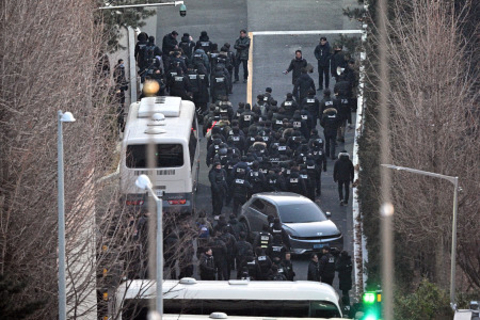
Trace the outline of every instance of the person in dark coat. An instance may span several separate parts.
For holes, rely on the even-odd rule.
[[[282,273],[279,272],[279,268],[274,263],[271,268],[272,271],[270,277],[269,275],[269,280],[274,281],[287,281],[287,280],[286,276]]]
[[[215,274],[216,270],[215,265],[213,253],[211,248],[209,247],[205,249],[205,250],[200,257],[200,276],[201,280],[215,280]]]
[[[258,247],[254,250],[256,251],[257,273],[257,280],[268,280],[272,273],[272,262],[270,258],[267,254],[264,249]]]
[[[343,46],[335,43],[334,48],[334,53],[332,57],[331,58],[331,73],[334,78],[338,81],[340,75],[337,72],[337,68],[340,67],[344,69],[348,68],[347,67],[347,61],[345,55],[343,51]]]
[[[253,250],[248,250],[245,255],[241,262],[239,264],[237,270],[238,268],[237,275],[237,279],[243,279],[256,280],[257,278],[258,267],[257,262],[256,256],[254,255]]]
[[[301,74],[296,81],[294,85],[293,94],[296,98],[297,101],[301,102],[306,98],[309,91],[309,90],[313,90],[315,93],[315,85],[313,80],[308,74],[306,69],[302,68],[301,70]]]
[[[320,280],[318,270],[318,258],[317,254],[313,253],[310,259],[311,259],[309,263],[308,268],[307,280],[312,281],[318,281]]]
[[[325,77],[325,88],[329,88],[330,72],[330,62],[332,54],[331,53],[331,49],[326,37],[321,37],[319,45],[317,45],[314,51],[315,58],[317,59],[318,63],[319,83],[319,87],[318,91],[323,90],[323,81]]]
[[[336,141],[337,131],[341,123],[341,119],[338,114],[338,110],[334,107],[329,107],[323,111],[321,120],[320,125],[324,128],[325,148],[325,156],[327,157],[331,156],[331,160],[335,159],[335,145]]]
[[[176,38],[177,38],[178,34],[176,31],[172,31],[172,32],[167,34],[163,37],[162,44],[162,57],[164,65],[164,66],[168,65],[169,58],[170,52],[171,52],[178,48],[178,42]]]
[[[306,68],[307,66],[307,61],[303,58],[301,50],[296,50],[295,54],[295,58],[291,60],[289,67],[285,70],[284,74],[287,74],[292,71],[292,85],[295,85],[297,79],[300,77],[302,68]]]
[[[197,71],[199,83],[199,89],[197,93],[193,93],[193,100],[197,109],[197,112],[203,115],[207,110],[207,105],[210,100],[209,91],[210,84],[208,74],[208,72],[206,68],[203,64],[199,64],[196,69]]]
[[[349,292],[352,288],[352,273],[353,267],[351,257],[346,251],[342,251],[339,255],[334,269],[338,272],[339,284],[339,288],[342,292],[342,301],[344,306],[350,306]]]
[[[215,266],[217,270],[217,280],[227,280],[230,278],[227,274],[227,249],[224,241],[220,237],[220,232],[216,230],[212,230],[213,237],[209,245],[212,250],[214,258]]]
[[[242,29],[240,32],[240,37],[236,41],[233,47],[237,50],[236,54],[235,75],[235,82],[239,82],[239,68],[240,64],[243,64],[244,82],[246,82],[248,77],[248,67],[247,65],[249,56],[250,38],[247,36],[246,31]]]
[[[246,241],[246,233],[242,230],[239,235],[239,239],[236,243],[234,253],[235,251],[236,263],[238,269],[242,262],[246,257],[248,252],[252,252],[253,254],[253,248],[250,242]]]
[[[338,160],[335,162],[333,174],[333,178],[336,183],[338,183],[338,189],[340,204],[342,206],[347,206],[349,198],[349,194],[350,182],[353,183],[354,177],[354,167],[352,162],[347,151],[344,150],[338,154]],[[345,192],[345,198],[343,192],[343,188]]]
[[[202,49],[206,55],[207,54],[210,53],[212,48],[212,43],[209,39],[209,37],[206,31],[202,31],[198,41],[197,41],[195,46],[195,50],[200,49]]]
[[[330,252],[330,247],[326,246],[322,248],[322,250],[323,254],[319,261],[319,269],[318,267],[319,273],[320,281],[324,283],[326,283],[330,285],[333,285],[333,281],[335,276],[335,258]]]
[[[169,89],[170,91],[170,95],[182,98],[182,100],[186,100],[190,99],[190,84],[189,79],[183,72],[182,68],[177,68],[176,75],[174,76],[169,77],[168,84]]]
[[[331,97],[331,90],[329,89],[325,89],[323,92],[323,98],[320,102],[319,110],[319,114],[318,114],[320,121],[322,117],[324,111],[328,108],[334,107],[333,97]]]
[[[303,109],[307,110],[311,117],[311,128],[313,129],[315,128],[317,124],[317,120],[319,117],[320,103],[316,96],[315,95],[315,91],[310,90],[307,92],[307,96],[301,101],[302,110]]]
[[[209,173],[209,179],[211,186],[212,205],[213,209],[213,215],[217,216],[221,215],[224,199],[226,197],[228,186],[227,188],[226,179],[227,175],[220,162],[218,161],[214,163],[212,168]]]
[[[291,253],[287,251],[286,253],[285,251],[285,256],[280,265],[281,271],[286,277],[288,281],[293,281],[296,274],[295,273],[293,269],[293,265],[291,259]]]
[[[139,68],[139,72],[143,72],[145,68],[145,64],[144,60],[145,52],[148,42],[148,34],[144,32],[141,32],[137,37],[138,42],[136,43],[134,51],[135,61],[136,59]]]
[[[192,38],[188,33],[184,33],[181,39],[181,41],[178,45],[178,47],[182,49],[186,57],[188,62],[191,62],[195,46],[195,43]]]

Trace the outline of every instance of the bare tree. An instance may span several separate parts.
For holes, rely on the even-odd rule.
[[[23,314],[13,314],[12,317],[29,317],[33,319],[57,318],[57,269],[57,147],[57,110],[71,111],[78,121],[64,126],[65,158],[65,184],[67,259],[67,300],[69,317],[80,317],[96,309],[95,272],[95,194],[98,190],[95,180],[110,170],[114,145],[106,136],[105,128],[110,122],[109,82],[94,71],[103,45],[102,26],[94,24],[95,5],[93,1],[54,0],[26,1],[0,1],[1,80],[0,91],[0,211],[0,274],[14,283],[25,283],[23,289],[8,296],[7,304],[13,310],[28,306],[32,307]]]
[[[478,92],[473,89],[473,84],[478,81],[478,75],[469,74],[471,57],[465,50],[470,39],[462,36],[462,12],[456,11],[452,1],[432,1],[411,0],[393,2],[394,18],[390,19],[388,51],[391,73],[390,82],[391,90],[389,99],[390,119],[391,155],[394,164],[459,177],[461,188],[459,199],[459,264],[472,282],[478,287],[478,272],[480,267],[479,236],[480,221],[476,217],[479,205],[480,182],[480,168],[478,164],[480,149],[479,119],[473,110],[478,110]],[[431,178],[396,172],[393,176],[392,190],[395,202],[395,226],[400,247],[406,251],[397,252],[400,259],[409,262],[410,267],[420,276],[426,276],[446,288],[448,279],[453,190],[451,184]],[[461,10],[467,10],[471,3],[467,2]]]

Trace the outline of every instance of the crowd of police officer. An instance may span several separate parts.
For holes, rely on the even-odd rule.
[[[239,81],[239,65],[243,64],[244,83],[248,77],[247,63],[250,40],[243,29],[235,43],[236,55],[230,49],[230,44],[226,43],[219,50],[217,44],[211,42],[206,31],[202,31],[197,42],[186,32],[178,43],[177,39],[178,33],[174,31],[164,36],[161,50],[155,43],[155,39],[143,33],[139,34],[135,54],[142,82],[148,79],[158,81],[160,88],[158,95],[178,96],[194,102],[207,139],[206,165],[212,168],[209,173],[215,228],[205,216],[200,216],[196,223],[200,233],[197,239],[200,277],[206,280],[229,279],[232,270],[237,269],[237,277],[260,280],[293,280],[295,276],[291,259],[289,242],[279,220],[271,218],[268,224],[251,245],[246,239],[247,235],[236,218],[240,209],[253,193],[268,191],[288,191],[307,196],[313,201],[321,195],[321,173],[327,170],[327,158],[336,159],[336,144],[345,142],[344,136],[347,123],[351,124],[351,113],[355,108],[354,89],[355,85],[354,61],[345,61],[340,45],[335,45],[331,65],[332,74],[337,80],[332,94],[326,78],[322,100],[316,97],[315,86],[308,85],[301,96],[289,92],[280,104],[272,95],[272,89],[268,86],[264,93],[257,96],[255,104],[240,103],[235,111],[228,97],[232,92],[232,83]],[[324,70],[325,59],[323,47],[314,53]],[[222,214],[223,207],[232,205],[232,212],[228,222]],[[323,129],[323,139],[319,133],[317,127],[318,121]],[[307,74],[308,69],[304,66],[299,71],[301,75]],[[325,46],[326,39],[322,38],[320,46]]]
[[[216,220],[214,228],[205,216],[199,218],[196,225],[201,231],[197,240],[199,256],[199,273],[202,280],[229,280],[232,270],[236,270],[236,279],[263,280],[294,280],[295,274],[289,250],[289,239],[278,218],[269,217],[269,226],[265,226],[263,231],[258,234],[252,244],[246,240],[247,235],[243,225],[238,220],[235,215],[231,213],[228,222],[223,214]]]
[[[135,57],[137,62],[142,83],[146,80],[156,80],[160,87],[157,95],[161,96],[165,95],[178,96],[185,100],[192,100],[195,104],[200,118],[206,112],[209,102],[214,103],[221,97],[225,97],[232,93],[233,76],[235,71],[235,81],[238,81],[238,70],[243,61],[244,69],[246,69],[245,54],[249,46],[249,39],[245,36],[246,32],[242,30],[241,35],[235,43],[236,55],[231,50],[231,45],[227,43],[220,47],[211,41],[206,31],[201,32],[199,39],[195,42],[190,34],[184,32],[180,42],[177,40],[178,34],[175,30],[165,35],[162,41],[162,50],[156,45],[154,37],[143,32],[138,35],[138,41],[135,48]]]

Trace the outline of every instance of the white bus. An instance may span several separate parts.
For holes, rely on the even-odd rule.
[[[339,298],[335,290],[329,285],[311,281],[254,281],[240,280],[218,281],[198,281],[192,278],[184,278],[180,280],[166,280],[162,283],[164,314],[185,314],[208,315],[214,312],[223,312],[230,316],[273,317],[321,318],[342,318],[342,313],[338,302]],[[149,300],[155,298],[156,291],[155,280],[131,280],[122,283],[115,293],[114,302],[115,300],[114,313],[112,319],[125,319],[145,320],[148,312]]]
[[[209,315],[188,315],[182,314],[183,315],[174,314],[164,314],[161,320],[266,320],[265,317],[258,317],[236,316],[231,316],[225,313],[220,312],[216,312]],[[304,318],[294,317],[268,317],[268,320],[298,320]],[[311,318],[308,320],[324,320],[327,318]],[[345,318],[330,318],[330,320],[345,320]]]
[[[145,192],[135,185],[135,181],[139,175],[145,174],[149,175],[155,191],[163,197],[163,207],[165,211],[192,212],[194,208],[194,194],[198,180],[200,151],[199,144],[198,127],[194,104],[190,101],[182,100],[178,97],[160,97],[147,97],[138,102],[131,104],[127,118],[122,146],[120,167],[121,189],[126,206],[143,206],[146,198]],[[147,170],[147,147],[149,143],[155,143],[155,167],[151,170]]]

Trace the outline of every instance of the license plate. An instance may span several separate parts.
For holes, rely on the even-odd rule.
[[[314,244],[313,247],[315,249],[319,249],[324,247],[324,244]]]

